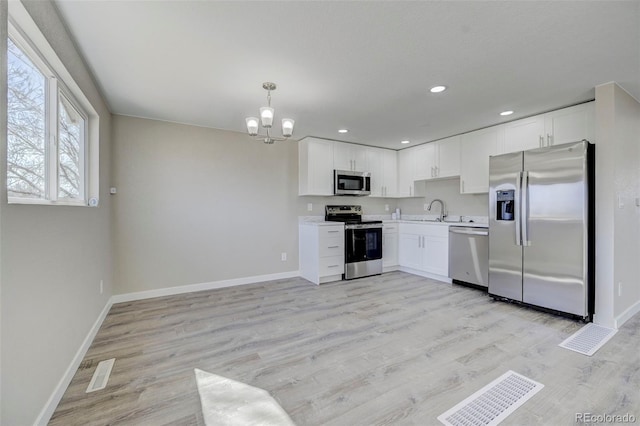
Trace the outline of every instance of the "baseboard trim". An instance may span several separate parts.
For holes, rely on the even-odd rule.
[[[452,283],[452,279],[448,277],[437,274],[433,274],[428,272],[417,270],[413,268],[402,266],[398,268],[399,271],[406,272],[411,274],[433,279],[439,281],[447,283]]]
[[[618,329],[626,322],[639,312],[640,312],[640,301],[637,301],[636,303],[627,309],[620,315],[615,318],[615,328]]]
[[[109,299],[77,351],[69,366],[60,380],[34,423],[37,426],[46,426],[63,396],[65,392],[81,363],[110,309],[113,301]]]
[[[193,292],[207,290],[257,283],[275,280],[293,278],[300,276],[300,271],[291,271],[287,272],[239,278],[179,286],[171,287],[160,289],[137,292],[120,294],[112,296],[111,301],[113,304],[173,295]]]

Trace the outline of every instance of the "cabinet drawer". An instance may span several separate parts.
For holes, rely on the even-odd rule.
[[[340,237],[327,237],[319,248],[319,257],[336,256],[342,256],[344,252],[344,238]]]
[[[448,238],[448,233],[449,227],[445,225],[434,225],[428,224],[424,226],[423,231],[423,235],[428,236],[439,237],[443,237]]]
[[[322,257],[319,261],[319,276],[327,276],[340,274],[344,274],[344,258],[343,254],[338,256]]]
[[[398,231],[398,224],[383,224],[383,233],[397,233]]]
[[[318,230],[319,236],[320,245],[324,245],[325,241],[338,237],[340,238],[344,238],[344,229],[342,226],[338,227],[332,226],[323,226]]]

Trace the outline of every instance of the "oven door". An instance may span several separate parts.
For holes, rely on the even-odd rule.
[[[351,224],[345,226],[345,271],[344,278],[348,280],[373,275],[382,274],[383,270],[382,259],[382,228],[381,224]]]
[[[345,226],[345,259],[346,263],[353,263],[374,260],[382,259],[382,228],[380,224],[354,224]]]
[[[370,176],[368,172],[355,172],[340,170],[334,170],[334,195],[344,195],[361,196],[370,195]]]

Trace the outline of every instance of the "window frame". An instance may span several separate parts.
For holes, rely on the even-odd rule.
[[[6,44],[9,38],[33,63],[46,79],[45,100],[45,189],[44,198],[13,197],[9,195],[7,176],[5,176],[4,184],[7,191],[7,203],[14,204],[60,205],[98,207],[99,195],[99,116],[80,88],[75,82],[60,59],[19,1],[11,1],[9,5],[9,14]],[[83,120],[81,131],[83,138],[79,145],[78,160],[78,171],[81,175],[79,179],[78,198],[60,197],[59,193],[60,183],[60,117],[59,110],[60,102],[67,102]]]

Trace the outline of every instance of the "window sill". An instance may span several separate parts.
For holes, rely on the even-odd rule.
[[[19,205],[38,205],[61,206],[90,207],[96,207],[98,206],[89,206],[87,202],[83,200],[59,200],[55,201],[39,199],[33,199],[14,197],[8,197],[8,204]]]

